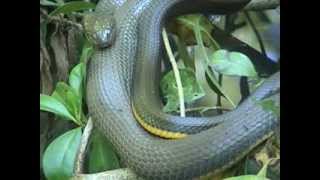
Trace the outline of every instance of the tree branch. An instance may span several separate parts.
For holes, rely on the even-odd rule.
[[[85,154],[87,146],[93,127],[93,125],[91,117],[90,116],[83,132],[81,139],[80,146],[78,151],[76,160],[75,165],[74,172],[76,175],[82,173],[83,171],[83,167],[85,158]]]

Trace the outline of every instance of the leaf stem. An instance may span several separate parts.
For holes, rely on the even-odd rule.
[[[167,53],[169,57],[170,62],[172,65],[173,70],[177,86],[179,99],[180,105],[180,115],[181,117],[185,117],[185,113],[184,96],[183,89],[181,81],[181,78],[179,72],[178,67],[173,54],[172,50],[171,50],[167,34],[165,29],[163,27],[162,34],[162,35],[164,43]]]

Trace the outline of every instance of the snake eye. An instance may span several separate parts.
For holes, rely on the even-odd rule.
[[[84,26],[86,35],[90,41],[94,44],[99,48],[104,48],[108,47],[112,45],[115,39],[116,33],[115,20],[112,15],[108,14],[109,15],[95,14],[88,14],[84,16]]]

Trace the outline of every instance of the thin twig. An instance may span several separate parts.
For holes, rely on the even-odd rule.
[[[93,127],[93,125],[91,117],[89,117],[88,121],[84,129],[81,139],[80,146],[78,150],[77,156],[75,164],[74,172],[75,174],[79,174],[83,172],[83,167],[85,158],[85,154],[88,143]]]
[[[179,99],[180,105],[180,115],[181,117],[185,117],[185,113],[184,96],[183,89],[181,81],[181,78],[179,72],[178,67],[173,54],[172,50],[171,50],[167,34],[165,29],[162,30],[162,35],[165,47],[169,57],[169,59],[172,65],[173,70],[177,85]]]

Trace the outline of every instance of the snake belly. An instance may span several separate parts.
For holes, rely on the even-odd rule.
[[[160,102],[158,93],[160,52],[161,48],[160,33],[165,21],[170,17],[187,13],[209,11],[217,13],[226,13],[235,11],[245,5],[247,1],[231,0],[200,0],[196,2],[189,0],[130,0],[121,4],[113,13],[116,20],[117,33],[115,41],[111,47],[101,50],[97,50],[90,61],[87,80],[87,101],[89,112],[93,119],[96,127],[100,129],[115,147],[125,165],[141,176],[147,179],[189,179],[203,175],[209,172],[217,172],[230,166],[242,158],[254,147],[266,139],[280,123],[278,118],[271,112],[264,110],[255,102],[269,96],[278,103],[280,93],[273,93],[280,91],[280,72],[276,73],[268,79],[245,101],[233,111],[219,116],[208,118],[186,118],[187,120],[167,115],[161,112]],[[168,127],[170,131],[177,132],[181,130],[190,131],[191,135],[179,140],[167,140],[156,137],[145,131],[136,119],[134,112],[147,122],[159,121]],[[206,123],[216,122],[221,123],[214,127],[209,127]],[[103,5],[109,1],[101,1],[97,8],[103,9]]]

